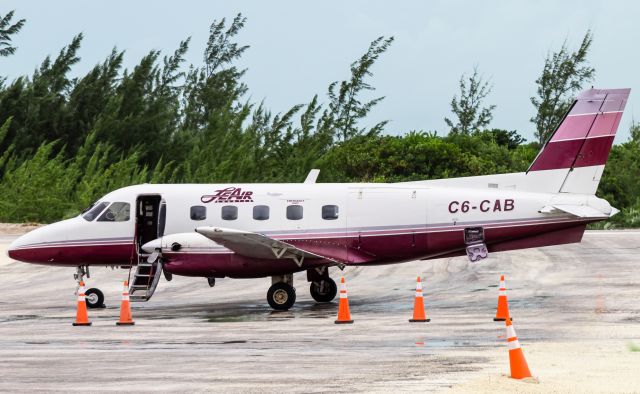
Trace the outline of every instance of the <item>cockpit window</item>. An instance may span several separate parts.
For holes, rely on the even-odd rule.
[[[91,206],[84,211],[82,215],[83,218],[88,221],[93,221],[109,204],[109,202],[101,202]]]
[[[98,221],[103,222],[122,222],[130,220],[130,204],[125,202],[113,202],[109,207],[98,219]]]

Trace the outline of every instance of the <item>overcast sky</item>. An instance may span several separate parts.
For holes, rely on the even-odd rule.
[[[491,126],[518,131],[531,141],[534,127],[529,121],[534,111],[529,99],[535,92],[535,83],[548,50],[557,50],[566,39],[572,49],[577,47],[587,29],[592,29],[595,37],[589,59],[596,72],[595,86],[605,88],[632,87],[632,92],[616,141],[621,143],[629,138],[628,127],[635,113],[638,120],[640,85],[640,28],[636,26],[640,16],[640,1],[342,1],[326,0],[314,2],[296,1],[137,1],[108,0],[49,1],[1,0],[0,16],[15,8],[17,17],[27,19],[27,23],[15,40],[18,50],[14,56],[0,59],[0,74],[12,79],[19,75],[30,74],[46,55],[54,55],[78,33],[86,35],[80,53],[83,61],[72,70],[74,75],[82,74],[106,57],[114,46],[126,51],[125,64],[130,69],[152,48],[172,53],[182,39],[191,36],[193,41],[186,61],[200,65],[209,26],[214,19],[231,18],[240,11],[249,19],[238,40],[251,46],[239,65],[248,69],[245,79],[253,102],[263,100],[273,112],[285,111],[296,103],[307,103],[316,92],[323,98],[329,82],[349,77],[349,64],[364,52],[372,40],[381,35],[396,37],[394,44],[374,67],[372,83],[385,99],[370,116],[370,124],[386,119],[391,121],[387,128],[389,134],[399,134],[412,130],[447,130],[443,118],[450,115],[449,104],[462,73],[472,72],[475,65],[493,84],[493,90],[486,103],[497,105]]]

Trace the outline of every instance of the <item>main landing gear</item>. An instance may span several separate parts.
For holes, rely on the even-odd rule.
[[[102,291],[96,288],[88,288],[85,292],[86,303],[87,307],[92,309],[101,308],[106,308],[104,301],[104,295]],[[89,266],[78,266],[75,275],[74,273],[74,278],[77,282],[76,294],[79,288],[80,282],[84,281],[85,274],[89,279],[90,277]]]
[[[296,291],[293,285],[293,274],[289,274],[285,275],[272,277],[272,284],[267,293],[267,300],[269,304],[274,310],[285,311],[289,309],[294,305],[296,298]]]
[[[334,280],[329,277],[328,267],[318,267],[318,268],[307,270],[307,280],[311,282],[310,289],[310,293],[314,300],[321,303],[331,302],[337,294],[337,286]]]
[[[267,301],[274,310],[281,311],[285,311],[291,308],[294,304],[296,300],[296,290],[293,286],[293,274],[272,277],[272,284],[267,293]],[[307,270],[307,279],[310,283],[310,294],[316,302],[325,303],[330,302],[337,296],[337,286],[334,280],[329,277],[327,266],[316,269]]]
[[[328,278],[318,281],[311,282],[310,289],[310,293],[314,300],[321,303],[326,303],[330,302],[334,299],[337,294],[337,286],[334,280],[330,278]]]

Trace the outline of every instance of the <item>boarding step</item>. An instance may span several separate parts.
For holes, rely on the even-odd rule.
[[[138,260],[136,271],[133,276],[133,280],[129,289],[130,299],[133,302],[144,302],[149,300],[154,293],[162,273],[162,262],[160,257],[156,254],[150,255],[144,254],[140,254]]]

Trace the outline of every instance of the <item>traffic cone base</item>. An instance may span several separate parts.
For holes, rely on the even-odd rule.
[[[90,326],[93,324],[90,322],[83,322],[77,323],[79,322],[75,322],[71,324],[74,326]]]
[[[342,277],[341,280],[340,296],[339,301],[339,307],[337,320],[335,320],[335,324],[351,324],[355,321],[351,320],[350,313],[346,285],[344,277]]]
[[[430,322],[430,318],[426,318],[428,319],[410,319],[407,321],[412,322]]]
[[[506,319],[504,318],[495,318],[492,320],[497,321],[501,321],[499,322],[506,321]],[[513,318],[510,318],[510,321],[513,321]]]
[[[116,322],[116,325],[121,326],[131,325],[135,325],[135,322],[131,321],[133,322],[118,322],[120,321]]]
[[[531,378],[532,376],[525,358],[521,348],[509,350],[509,354],[511,375],[510,377],[514,379],[518,379]]]

